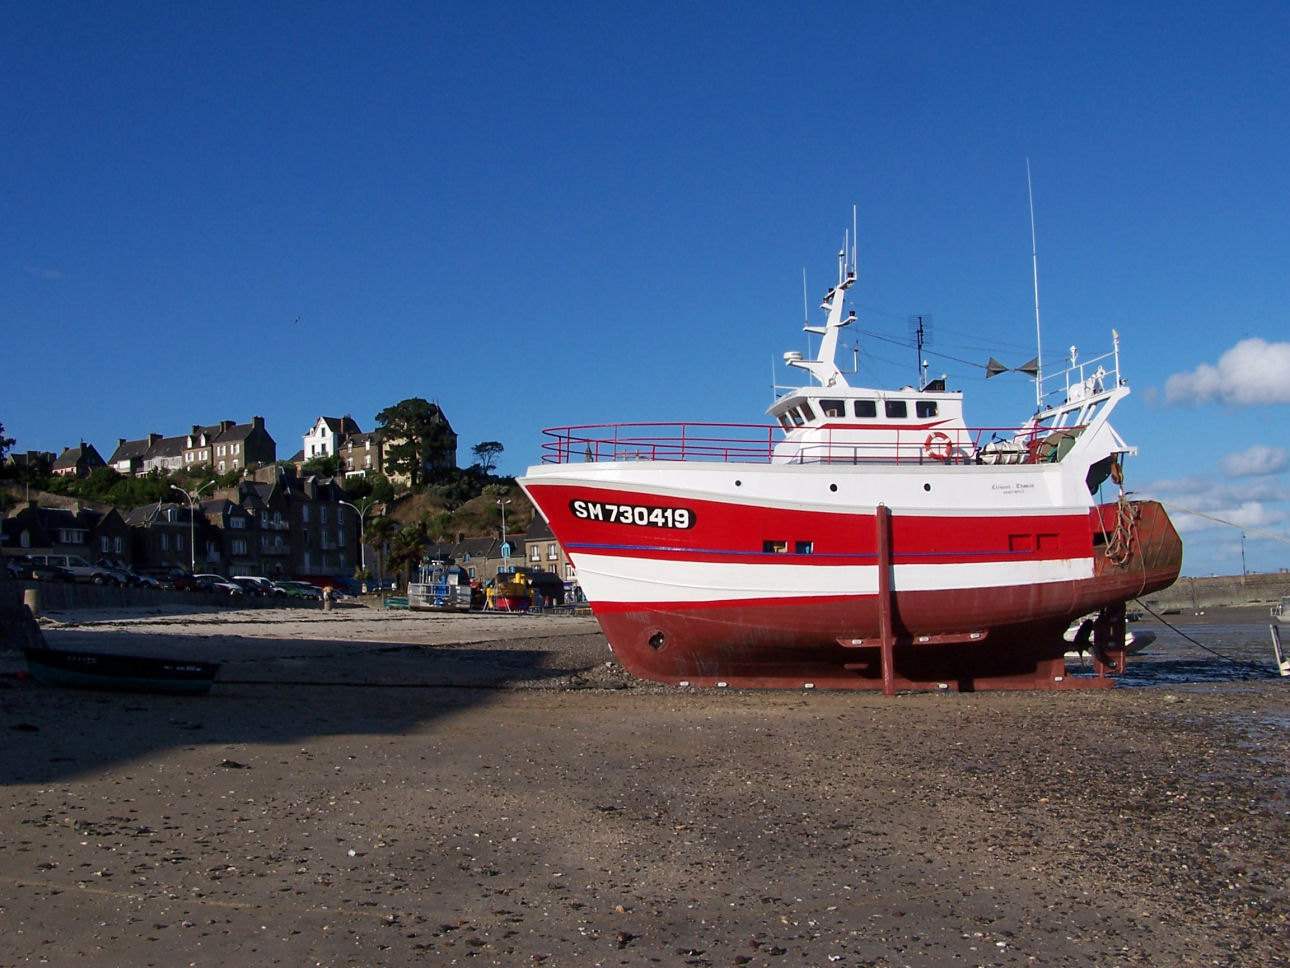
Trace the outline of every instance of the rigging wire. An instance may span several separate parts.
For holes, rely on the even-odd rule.
[[[1159,503],[1169,508],[1187,513],[1269,539],[1290,543],[1290,537],[1276,534],[1236,523],[1202,512],[1173,503],[1158,499]]]

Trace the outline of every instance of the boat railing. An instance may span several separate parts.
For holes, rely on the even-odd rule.
[[[552,464],[630,461],[690,461],[724,463],[929,464],[1031,464],[1060,462],[1084,427],[1019,429],[998,427],[892,431],[867,439],[857,439],[854,431],[824,429],[789,438],[778,425],[706,423],[621,423],[568,426],[543,430],[542,462]]]

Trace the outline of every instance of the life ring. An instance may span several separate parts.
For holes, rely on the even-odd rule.
[[[945,461],[950,457],[951,438],[942,431],[933,431],[927,437],[924,444],[924,451],[929,459],[937,461]]]

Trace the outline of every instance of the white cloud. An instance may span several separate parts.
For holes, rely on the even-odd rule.
[[[1177,531],[1181,534],[1195,533],[1221,528],[1243,528],[1274,531],[1286,521],[1286,514],[1282,509],[1271,507],[1255,500],[1234,506],[1222,506],[1205,511],[1206,517],[1186,512],[1176,507],[1167,508]]]
[[[1216,400],[1235,405],[1250,405],[1290,403],[1290,342],[1270,343],[1260,338],[1250,338],[1241,341],[1223,354],[1216,365],[1203,364],[1191,372],[1176,374],[1168,378],[1165,385],[1165,401],[1172,404],[1201,403]]]
[[[65,278],[65,274],[60,270],[51,268],[29,265],[25,270],[30,274],[51,281],[57,281]]]
[[[1290,450],[1282,447],[1273,447],[1260,444],[1252,446],[1243,452],[1230,454],[1221,459],[1220,464],[1224,472],[1231,477],[1260,476],[1278,474],[1290,466]]]

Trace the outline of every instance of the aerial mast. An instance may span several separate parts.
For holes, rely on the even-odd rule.
[[[1032,265],[1033,277],[1037,350],[1035,380],[1037,404],[1037,409],[1042,409],[1043,405],[1042,375],[1042,351],[1037,263],[1037,240],[1035,224],[1030,160],[1028,156],[1026,162],[1030,217],[1032,236]]]

